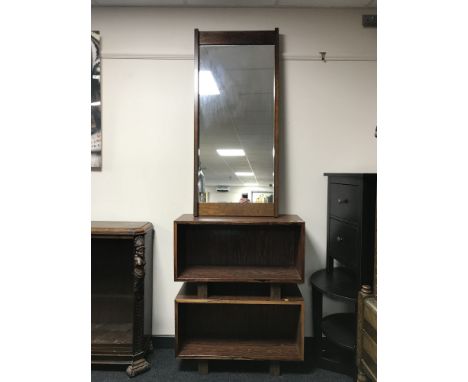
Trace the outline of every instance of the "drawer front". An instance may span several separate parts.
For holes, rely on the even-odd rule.
[[[329,255],[344,265],[353,269],[358,269],[358,250],[357,246],[358,240],[358,229],[352,225],[330,218],[329,225],[329,230],[328,245]]]
[[[330,214],[349,221],[355,222],[359,222],[360,193],[361,187],[359,186],[343,184],[330,183],[329,188],[330,186],[329,194]]]

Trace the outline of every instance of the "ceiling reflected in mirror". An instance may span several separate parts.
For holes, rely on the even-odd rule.
[[[199,55],[199,172],[203,178],[202,187],[252,187],[273,191],[274,175],[274,103],[275,45],[210,45],[200,46]]]

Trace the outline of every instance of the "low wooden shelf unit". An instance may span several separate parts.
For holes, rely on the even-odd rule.
[[[279,361],[299,361],[304,359],[304,301],[296,284],[304,281],[304,258],[305,222],[296,215],[282,215],[278,217],[197,217],[191,215],[183,215],[174,221],[174,279],[185,283],[175,301],[176,327],[176,357],[183,359],[197,359],[200,373],[208,373],[208,360],[257,360],[270,361],[270,373],[276,376],[280,373]]]
[[[212,360],[217,359],[246,360],[295,361],[304,360],[304,301],[297,286],[293,285],[283,286],[281,299],[271,299],[269,286],[259,284],[210,284],[209,298],[198,298],[196,285],[184,284],[175,301],[176,331],[176,356],[183,359],[195,359]]]
[[[302,283],[304,279],[304,242],[305,230],[303,220],[295,215],[283,215],[277,218],[259,217],[255,218],[215,217],[193,217],[193,215],[183,215],[174,222],[174,235],[175,261],[174,275],[175,281],[200,282],[259,282],[282,283]]]

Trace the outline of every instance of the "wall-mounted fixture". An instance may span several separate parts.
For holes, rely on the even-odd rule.
[[[326,56],[327,52],[318,52],[320,53],[322,62],[326,62]]]
[[[363,27],[370,28],[377,28],[377,15],[362,15],[362,23]]]

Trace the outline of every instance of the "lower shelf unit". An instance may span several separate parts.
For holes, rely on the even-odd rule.
[[[327,339],[337,346],[350,351],[355,351],[356,347],[356,315],[353,313],[338,313],[323,317],[322,322],[322,329],[323,333]]]
[[[336,372],[347,374],[353,377],[355,373],[356,325],[356,317],[355,313],[339,313],[326,316],[322,316],[323,308],[323,295],[355,305],[357,293],[357,285],[356,280],[352,273],[343,268],[334,268],[332,272],[327,272],[327,270],[321,270],[314,273],[310,279],[312,286],[312,305],[313,323],[317,363],[319,367],[332,370]]]
[[[270,298],[270,290],[267,284],[210,284],[207,298],[198,298],[196,285],[184,284],[175,301],[176,333],[176,357],[183,359],[214,360],[257,360],[280,361],[302,361],[304,357],[304,301],[297,285],[287,285],[282,287],[281,297],[277,299]]]

